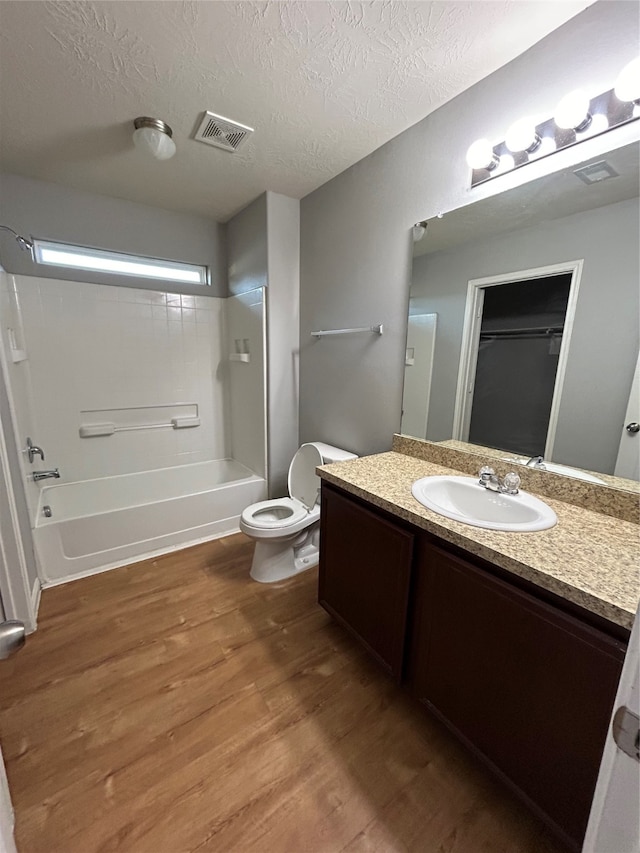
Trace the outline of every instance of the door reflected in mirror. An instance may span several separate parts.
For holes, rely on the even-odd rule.
[[[616,176],[587,186],[574,173],[582,164],[452,212],[429,222],[423,239],[415,243],[409,317],[401,432],[434,441],[456,440],[471,441],[524,456],[542,454],[549,463],[630,478],[640,443],[639,434],[625,469],[616,468],[622,443],[633,441],[624,424],[640,419],[627,413],[633,404],[632,383],[638,358],[639,318],[639,143],[606,154],[606,161]],[[490,286],[520,281],[541,267],[546,269],[529,310],[520,305],[527,321],[518,327],[518,301],[509,314],[502,303],[483,312],[483,300]],[[542,292],[549,284],[549,276],[564,272],[572,276],[571,295],[555,295],[556,306],[541,306]],[[538,394],[540,373],[554,373],[551,397]],[[424,317],[429,317],[430,335],[423,332]],[[536,289],[535,280],[525,287]]]

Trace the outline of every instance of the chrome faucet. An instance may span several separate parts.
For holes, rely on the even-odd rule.
[[[515,472],[508,472],[501,480],[496,474],[493,468],[484,465],[480,470],[479,475],[479,484],[487,489],[501,494],[516,495],[519,493],[520,478]]]
[[[27,437],[26,442],[27,446],[26,451],[28,458],[30,464],[33,464],[35,455],[38,455],[43,462],[45,458],[43,450],[38,446],[33,444],[30,437]]]
[[[59,469],[55,468],[50,470],[38,471],[33,472],[33,480],[36,482],[49,478],[59,479],[60,477]]]
[[[526,463],[526,467],[530,467],[543,469],[545,468],[543,456],[541,455],[535,455],[530,458]]]

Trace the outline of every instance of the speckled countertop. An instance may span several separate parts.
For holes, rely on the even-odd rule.
[[[638,565],[640,530],[637,524],[545,496],[544,500],[557,513],[558,525],[548,530],[529,533],[510,533],[482,529],[451,520],[427,509],[412,496],[411,487],[416,479],[432,475],[460,474],[460,471],[397,452],[389,452],[345,462],[338,462],[316,469],[323,479],[433,534],[623,627],[631,628],[640,596]]]

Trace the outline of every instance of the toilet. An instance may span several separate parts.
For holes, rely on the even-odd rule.
[[[288,474],[288,486],[289,496],[253,503],[242,512],[240,520],[240,530],[257,541],[250,576],[260,583],[270,583],[288,578],[316,565],[319,559],[320,479],[315,472],[317,466],[334,462],[355,459],[356,455],[321,442],[312,442],[301,445],[290,463]]]

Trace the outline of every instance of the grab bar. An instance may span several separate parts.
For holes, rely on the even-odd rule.
[[[171,427],[174,429],[180,429],[200,426],[200,417],[175,417],[169,422],[142,424],[126,426],[117,426],[113,423],[93,424],[82,424],[79,429],[79,434],[81,438],[85,438],[112,435],[117,432],[135,431],[162,428]]]
[[[320,330],[311,332],[311,336],[316,338],[328,336],[359,333],[373,333],[381,336],[383,333],[383,323],[371,326],[329,330]]]
[[[112,435],[117,432],[136,431],[163,428],[183,429],[200,426],[199,408],[196,402],[179,402],[163,404],[130,406],[118,408],[86,409],[80,412],[81,422],[79,428],[80,438],[87,438]],[[89,422],[83,422],[85,414],[89,417]]]

